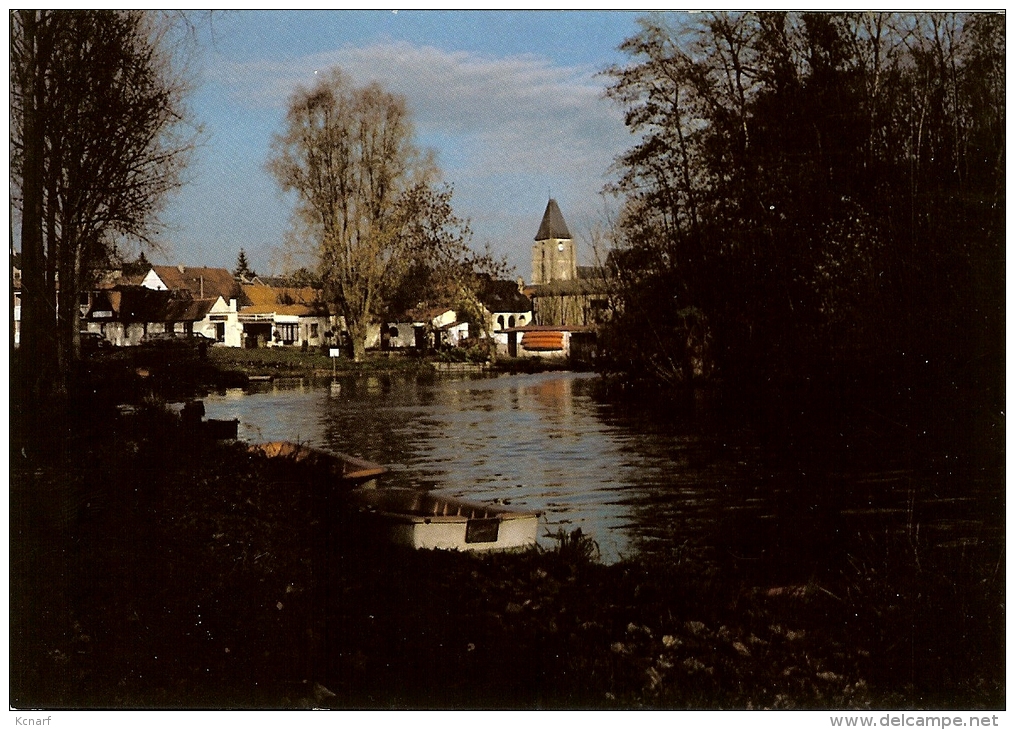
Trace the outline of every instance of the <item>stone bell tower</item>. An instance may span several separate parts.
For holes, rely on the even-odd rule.
[[[544,284],[554,281],[573,280],[577,278],[577,265],[574,243],[555,199],[550,198],[533,244],[532,271],[532,284],[537,285]]]

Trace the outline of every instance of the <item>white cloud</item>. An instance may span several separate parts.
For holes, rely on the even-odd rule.
[[[472,165],[497,165],[499,172],[551,173],[575,166],[607,166],[626,140],[620,112],[601,96],[604,86],[594,68],[554,66],[548,59],[529,54],[498,58],[462,51],[449,51],[397,42],[359,47],[349,47],[277,63],[233,64],[220,70],[218,77],[243,104],[282,109],[297,84],[312,85],[316,73],[338,66],[358,83],[377,81],[390,90],[408,97],[419,134],[452,137],[475,157]]]
[[[554,65],[548,58],[530,54],[497,57],[464,51],[447,51],[400,41],[359,47],[348,47],[280,62],[233,63],[211,70],[212,79],[222,85],[233,101],[254,111],[283,110],[297,85],[311,86],[317,74],[338,66],[358,84],[375,81],[408,99],[420,140],[436,148],[447,178],[455,184],[457,200],[469,206],[459,212],[473,219],[476,241],[493,240],[526,275],[528,251],[549,188],[562,204],[571,199],[571,208],[596,209],[609,166],[630,142],[619,110],[602,97],[606,80],[596,77],[598,68]],[[515,201],[516,210],[496,210],[504,198],[490,192],[518,188],[519,180],[534,181],[531,200]],[[522,215],[528,223],[503,226],[492,221]],[[482,222],[494,223],[488,230]]]

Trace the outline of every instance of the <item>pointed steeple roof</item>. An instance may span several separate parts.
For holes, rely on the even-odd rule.
[[[539,241],[550,239],[572,239],[571,234],[569,232],[556,200],[551,198],[548,203],[539,228],[534,240]]]

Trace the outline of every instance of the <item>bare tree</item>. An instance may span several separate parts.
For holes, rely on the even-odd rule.
[[[77,297],[92,264],[104,259],[118,236],[149,243],[157,230],[157,214],[168,193],[181,185],[181,172],[194,145],[197,129],[189,125],[184,100],[189,88],[178,68],[172,38],[178,18],[138,11],[22,11],[12,14],[11,73],[12,186],[16,205],[20,203],[25,292],[22,343],[28,389],[38,397],[70,371],[68,362],[78,355],[80,315]]]
[[[431,156],[416,148],[405,98],[387,92],[376,84],[356,88],[337,68],[310,89],[299,87],[291,98],[285,131],[274,139],[268,167],[284,190],[297,193],[294,223],[298,239],[309,242],[315,251],[326,290],[343,315],[352,340],[354,358],[360,361],[364,356],[367,327],[386,307],[388,298],[411,272],[447,273],[469,268],[468,224],[453,215],[450,203],[451,189],[433,186],[438,174]]]

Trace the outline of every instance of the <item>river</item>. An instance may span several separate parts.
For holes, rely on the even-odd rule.
[[[208,418],[239,418],[239,438],[251,442],[291,440],[384,463],[391,470],[383,484],[437,490],[479,501],[496,501],[544,512],[539,541],[549,547],[558,532],[579,529],[596,541],[605,563],[644,553],[705,556],[715,560],[790,562],[798,567],[798,580],[847,530],[912,530],[919,521],[938,545],[961,544],[1004,530],[984,518],[999,507],[1003,516],[1003,485],[987,477],[959,489],[940,469],[935,476],[897,453],[863,469],[844,469],[843,458],[801,462],[776,449],[752,428],[715,427],[706,405],[627,407],[622,397],[604,397],[599,379],[591,374],[552,372],[493,376],[348,376],[321,385],[294,379],[213,394],[204,398]]]

